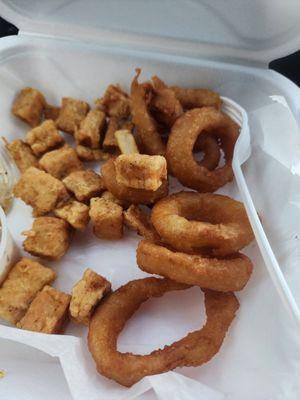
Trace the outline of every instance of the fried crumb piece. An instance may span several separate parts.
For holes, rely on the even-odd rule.
[[[132,205],[123,213],[125,225],[130,229],[136,232],[147,239],[154,241],[158,241],[161,239],[151,223],[150,216],[145,213],[138,205]]]
[[[75,149],[78,156],[82,161],[100,161],[107,160],[112,157],[112,154],[105,152],[100,149],[92,149],[88,147],[80,145],[77,145]]]
[[[69,310],[71,317],[75,322],[82,323],[88,326],[88,323],[93,311],[105,295],[111,291],[111,286],[110,282],[100,275],[96,273],[91,269],[87,269],[84,273],[82,279],[75,284],[72,290],[72,296]]]
[[[153,156],[142,154],[128,154],[118,156],[115,161],[116,178],[119,183],[131,188],[151,190],[154,191],[158,189],[161,185],[163,180],[167,179],[167,166],[166,159],[162,156],[157,155]]]
[[[109,120],[103,143],[102,145],[104,150],[113,150],[119,147],[115,136],[115,132],[119,129],[119,124],[117,119],[113,117],[112,116]]]
[[[44,111],[44,117],[47,121],[48,119],[51,120],[56,121],[57,117],[58,118],[60,111],[60,107],[55,106],[48,104],[46,104]]]
[[[64,143],[64,139],[62,137],[59,133],[53,120],[46,120],[39,126],[34,128],[27,133],[25,139],[30,146],[34,154],[38,157],[47,152],[56,148],[60,147]]]
[[[98,237],[102,239],[114,240],[122,238],[123,232],[123,211],[122,207],[111,201],[101,198],[92,198],[90,204],[90,210],[89,212],[91,220],[93,224],[94,234]]]
[[[67,133],[73,134],[79,126],[81,122],[85,117],[89,110],[89,105],[84,101],[79,100],[67,97],[62,98],[62,104],[60,110],[59,115],[56,121],[57,127],[61,130]]]
[[[15,116],[19,118],[33,127],[39,125],[42,119],[43,112],[46,102],[43,94],[36,89],[30,87],[26,87],[19,92],[14,102],[12,107],[12,111]]]
[[[129,130],[125,129],[121,129],[116,131],[115,132],[115,136],[118,146],[121,151],[122,154],[139,154],[139,151],[135,141],[135,139],[133,135]]]
[[[100,141],[102,133],[106,123],[106,118],[104,112],[99,110],[91,110],[87,115],[81,122],[79,128],[75,130],[74,136],[77,144],[85,146],[94,149],[98,149],[100,146]]]
[[[87,205],[82,203],[75,200],[71,200],[71,201],[61,207],[54,210],[54,215],[68,222],[74,229],[84,230],[87,225],[89,221],[89,208]]]
[[[52,260],[59,260],[65,254],[69,247],[71,239],[71,226],[65,221],[55,217],[40,217],[35,219],[31,229],[22,233],[26,238],[23,243],[24,250],[33,255]]]
[[[47,213],[55,209],[55,208],[69,199],[69,195],[63,183],[49,174],[41,170],[34,167],[29,167],[22,175],[18,182],[15,186],[13,191],[15,196],[22,199],[26,204],[31,205],[34,209],[34,215],[39,216]]]
[[[56,273],[49,268],[44,266],[38,262],[24,257],[13,266],[9,273],[0,290],[0,318],[1,318],[13,324],[15,324],[23,317],[32,301],[38,292],[46,285],[51,283],[56,277]]]
[[[68,145],[65,145],[57,150],[53,150],[43,155],[39,162],[40,167],[50,174],[58,179],[62,179],[74,171],[83,170],[83,164],[79,159],[76,152],[73,148]]]
[[[127,202],[117,198],[110,192],[106,190],[102,193],[101,198],[111,201],[118,205],[119,205],[124,208],[128,207],[130,205]]]
[[[121,89],[119,85],[109,85],[103,97],[97,100],[96,101],[96,107],[99,109],[104,111],[108,116],[117,118],[118,120],[128,118],[131,110],[130,105],[130,99],[128,95]]]
[[[11,156],[14,160],[17,166],[21,173],[22,173],[27,169],[30,167],[37,167],[38,165],[38,159],[33,153],[30,147],[25,143],[21,140],[18,139],[6,144],[6,147]]]
[[[77,200],[82,202],[87,201],[91,198],[97,196],[102,193],[105,189],[102,177],[92,170],[86,169],[87,170],[77,171],[73,172],[66,177],[63,181],[68,190],[72,192],[75,196]]]
[[[40,332],[51,334],[56,334],[60,333],[66,320],[68,317],[68,309],[71,297],[71,296],[52,287],[47,285],[36,295],[23,318],[16,324],[18,328],[31,331]]]

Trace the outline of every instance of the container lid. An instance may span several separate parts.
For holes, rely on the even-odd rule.
[[[294,0],[147,0],[43,0],[0,0],[1,15],[17,26],[21,32],[42,34],[70,38],[115,43],[121,46],[129,44],[145,50],[160,51],[183,55],[187,54],[200,55],[218,59],[237,59],[252,63],[256,62],[265,63],[300,49],[300,0]]]

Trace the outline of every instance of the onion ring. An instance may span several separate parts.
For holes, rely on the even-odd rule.
[[[180,192],[164,198],[155,204],[152,210],[151,221],[158,234],[169,244],[175,249],[181,251],[194,254],[194,253],[201,252],[215,256],[225,256],[236,252],[251,242],[254,238],[253,233],[246,212],[242,203],[222,195],[206,193],[186,192]]]
[[[159,133],[158,134],[157,127],[155,121],[151,116],[148,110],[147,99],[147,85],[141,84],[138,83],[138,78],[140,74],[141,70],[136,68],[137,73],[132,82],[131,87],[131,102],[132,120],[137,130],[137,135],[139,138],[143,148],[145,152],[151,155],[165,155],[165,146],[163,143]]]
[[[202,288],[225,292],[242,290],[250,278],[253,268],[252,264],[249,258],[242,254],[237,253],[229,258],[222,259],[214,258],[206,258],[200,255],[192,255],[174,251],[154,242],[150,240],[141,240],[137,249],[137,263],[140,269],[148,273],[160,275],[169,279],[182,283],[199,286]]]
[[[197,88],[199,89],[192,89],[182,88],[177,86],[173,86],[169,88],[172,89],[184,109],[189,109],[203,107],[213,107],[217,109],[220,109],[222,102],[221,98],[220,98],[219,94],[209,89]]]
[[[168,140],[166,156],[168,163],[172,172],[183,185],[202,192],[213,192],[233,179],[233,173],[231,165],[235,143],[239,133],[239,127],[225,114],[211,107],[204,107],[188,111],[176,120],[173,126]],[[224,166],[211,171],[197,163],[193,156],[193,148],[197,139],[204,132],[213,132],[214,136],[221,140],[221,146],[224,152],[226,161]]]
[[[101,170],[103,178],[104,184],[108,191],[112,193],[115,197],[121,200],[134,204],[153,204],[159,199],[166,196],[168,193],[168,183],[167,179],[162,181],[162,183],[159,188],[155,191],[148,190],[142,189],[129,188],[122,184],[117,182],[116,177],[116,172],[114,163],[114,159],[110,159],[103,165]]]
[[[137,355],[130,353],[122,353],[117,350],[117,339],[126,322],[140,306],[143,302],[152,297],[161,297],[164,293],[174,290],[182,290],[189,287],[166,279],[161,279],[150,277],[129,282],[111,294],[99,305],[90,322],[88,337],[88,344],[99,373],[125,386],[130,386],[146,376],[165,372],[181,366],[198,366],[210,360],[218,351],[239,306],[238,301],[232,292],[225,293],[209,291],[205,291],[205,301],[207,320],[202,328],[189,334],[180,340],[170,345],[146,355]]]
[[[208,134],[203,133],[202,135],[198,137],[195,143],[193,150],[197,152],[201,150],[204,154],[203,158],[198,164],[205,168],[209,170],[214,170],[219,164],[221,154],[219,146],[217,140],[212,136]]]

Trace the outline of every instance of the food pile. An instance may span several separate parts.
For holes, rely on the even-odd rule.
[[[0,317],[22,329],[48,333],[60,333],[69,315],[74,322],[89,325],[88,344],[99,373],[125,386],[131,386],[145,376],[164,372],[182,366],[198,366],[210,360],[218,351],[239,306],[238,301],[233,292],[242,290],[250,278],[253,266],[249,258],[238,252],[252,241],[254,237],[243,204],[226,196],[212,193],[233,179],[232,162],[235,143],[239,134],[239,126],[221,111],[222,102],[219,94],[207,89],[186,89],[175,86],[168,86],[155,75],[150,81],[139,83],[140,69],[132,81],[130,96],[117,85],[109,85],[103,96],[97,100],[93,109],[84,101],[64,97],[60,107],[48,104],[42,93],[33,88],[25,88],[17,95],[12,108],[13,114],[31,126],[24,139],[7,143],[7,148],[22,174],[14,189],[14,195],[33,208],[34,223],[24,233],[23,249],[30,254],[47,260],[60,260],[68,250],[75,230],[84,231],[91,219],[95,236],[101,240],[119,240],[124,234],[124,225],[143,237],[137,248],[137,264],[142,271],[162,277],[149,277],[132,281],[114,291],[106,279],[89,268],[85,271],[81,280],[74,285],[71,295],[58,291],[50,285],[55,278],[55,273],[37,261],[24,257],[14,265],[0,288]],[[204,291],[207,320],[203,327],[170,345],[146,355],[122,353],[117,350],[117,339],[126,322],[145,300],[175,290],[184,290],[192,286],[198,286]],[[180,183],[194,191],[183,191],[168,195],[170,175],[177,178]],[[105,161],[99,174],[85,164],[91,161]],[[65,143],[64,134],[73,136],[75,147]]]

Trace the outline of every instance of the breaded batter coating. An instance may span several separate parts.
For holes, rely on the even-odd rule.
[[[52,270],[44,266],[38,262],[28,258],[23,258],[16,263],[10,271],[0,290],[0,318],[1,318],[13,324],[15,324],[23,317],[32,301],[38,292],[46,285],[51,283],[56,277],[56,273]]]
[[[59,260],[65,254],[69,247],[71,239],[71,227],[67,222],[61,219],[53,217],[39,217],[34,220],[31,230],[23,232],[23,235],[27,237],[23,243],[24,250],[33,255],[52,260]]]
[[[33,153],[30,147],[25,143],[21,140],[17,139],[7,144],[6,143],[6,147],[21,173],[22,173],[27,169],[30,167],[38,167],[38,159]]]
[[[90,217],[93,224],[94,233],[98,238],[112,240],[120,239],[123,234],[123,211],[122,207],[118,205],[114,202],[100,198],[92,198],[90,205]]]
[[[71,297],[71,296],[56,289],[50,286],[45,286],[42,291],[37,294],[23,318],[17,323],[17,327],[26,330],[54,334],[60,333],[65,322],[68,316],[68,309]]]
[[[103,192],[105,188],[102,177],[92,170],[85,169],[87,170],[77,171],[73,172],[66,177],[63,181],[68,190],[72,192],[75,196],[77,200],[82,202],[87,201],[91,198],[97,196]]]
[[[71,316],[74,321],[88,325],[89,320],[95,308],[105,295],[111,291],[111,286],[110,282],[103,277],[92,270],[87,268],[84,273],[82,279],[75,284],[72,290],[72,295],[69,312]]]
[[[99,110],[91,110],[84,119],[80,122],[80,128],[75,130],[74,136],[77,144],[81,145],[86,146],[93,149],[98,149],[100,146],[100,141],[102,133],[106,123],[106,118],[104,112]]]
[[[84,230],[87,225],[89,221],[89,208],[86,204],[79,202],[75,200],[71,200],[71,201],[61,207],[54,210],[54,215],[68,222],[74,229]]]
[[[26,141],[30,146],[34,154],[39,157],[43,154],[49,151],[59,147],[64,144],[64,140],[59,133],[53,120],[46,120],[39,126],[27,132],[26,137]]]
[[[46,102],[43,94],[36,89],[30,87],[26,87],[19,92],[14,102],[12,107],[12,111],[14,115],[22,120],[26,123],[33,127],[38,126],[40,123],[42,118],[43,112]]]
[[[89,110],[89,105],[84,101],[79,100],[67,97],[62,98],[62,103],[59,115],[56,121],[57,127],[61,130],[72,135],[75,131],[77,127],[78,128],[81,122],[85,117]]]
[[[14,188],[14,195],[17,197],[22,199],[26,204],[31,205],[34,209],[34,215],[39,216],[47,213],[53,210],[62,203],[66,202],[69,197],[69,195],[63,183],[49,174],[41,170],[34,167],[29,167],[23,174]]]
[[[109,85],[103,97],[95,102],[97,107],[102,110],[106,112],[105,113],[111,117],[117,118],[118,120],[126,118],[130,115],[130,99],[128,95],[117,85]]]

